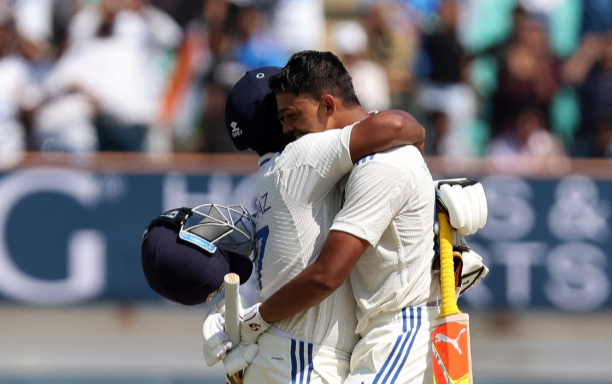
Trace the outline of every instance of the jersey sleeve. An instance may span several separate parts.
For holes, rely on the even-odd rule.
[[[406,171],[394,166],[390,166],[388,162],[379,162],[376,158],[385,154],[375,154],[358,161],[351,173],[346,186],[345,195],[346,199],[343,207],[334,220],[331,230],[342,231],[367,241],[373,246],[377,244],[382,235],[402,206],[406,196],[411,193],[411,188]]]

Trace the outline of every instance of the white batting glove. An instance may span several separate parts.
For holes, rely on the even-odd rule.
[[[263,320],[259,311],[260,303],[257,304],[245,309],[241,313],[241,344],[249,345],[256,342],[260,335],[268,329],[271,324]]]
[[[223,299],[218,302],[207,314],[202,326],[202,334],[204,341],[203,355],[206,363],[208,366],[212,366],[217,363],[225,357],[227,352],[232,346],[229,336],[224,330],[225,324],[225,311],[224,304],[225,300]]]
[[[464,178],[457,179],[446,179],[433,181],[438,191],[438,207],[448,215],[451,226],[463,235],[470,235],[475,233],[486,224],[488,214],[488,210],[486,198],[482,184],[472,179]]]
[[[482,279],[488,275],[489,269],[484,265],[482,257],[472,249],[469,246],[463,235],[453,229],[452,232],[452,242],[454,252],[461,252],[461,276],[460,285],[457,289],[458,295],[461,295],[470,288],[478,284]]]
[[[461,285],[459,295],[461,295],[470,288],[478,284],[482,278],[488,276],[489,270],[483,262],[483,258],[473,250],[469,249],[470,250],[462,252],[463,268],[462,267]]]
[[[253,361],[258,352],[258,344],[254,343],[247,345],[240,343],[237,347],[231,349],[223,359],[223,363],[225,367],[227,373],[231,375],[244,369]]]
[[[457,230],[453,229],[452,230],[453,259],[455,271],[455,276],[460,272],[461,278],[456,280],[456,291],[458,297],[464,293],[470,288],[478,284],[482,279],[488,275],[489,269],[483,264],[483,259],[480,255],[470,248],[464,237]],[[435,256],[433,265],[434,273],[439,273],[439,255]]]

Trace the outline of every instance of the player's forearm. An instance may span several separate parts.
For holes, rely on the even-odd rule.
[[[362,158],[371,154],[384,151],[402,145],[407,145],[425,142],[425,130],[419,122],[411,115],[403,111],[394,110],[392,111],[385,111],[364,120],[354,127],[351,136],[351,157],[354,163]]]
[[[375,120],[377,126],[371,129],[370,136],[371,140],[378,143],[385,150],[400,145],[406,145],[424,142],[426,134],[425,130],[422,126],[413,116],[406,112],[399,110],[380,112],[379,121]],[[373,119],[378,117],[378,115],[372,117]]]
[[[270,323],[295,315],[308,309],[320,303],[337,289],[341,285],[342,281],[338,285],[338,280],[329,279],[317,264],[312,264],[304,270],[288,283],[282,287],[269,298],[263,302],[259,309],[261,315],[264,320]]]
[[[268,322],[274,322],[299,313],[320,303],[337,289],[346,279],[362,254],[369,245],[366,241],[344,232],[336,231],[331,231],[317,259],[289,282],[282,287],[263,303],[259,309],[262,318]]]

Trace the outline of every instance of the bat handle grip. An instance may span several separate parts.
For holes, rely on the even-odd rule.
[[[438,213],[437,216],[439,224],[440,261],[441,306],[439,317],[442,317],[462,312],[458,309],[455,288],[455,283],[452,240],[452,231],[449,223],[446,217],[443,213]]]

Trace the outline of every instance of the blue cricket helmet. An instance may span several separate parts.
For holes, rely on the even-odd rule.
[[[255,225],[252,217],[242,205],[231,205],[205,204],[194,208],[178,208],[164,212],[151,222],[144,233],[141,244],[141,258],[144,275],[149,286],[162,297],[186,305],[195,305],[203,303],[216,296],[222,290],[225,274],[233,272],[239,275],[241,284],[246,282],[252,274],[253,264],[249,256],[255,249]]]
[[[282,124],[277,117],[278,112],[275,94],[269,87],[268,82],[270,77],[280,72],[282,68],[270,66],[248,71],[232,88],[227,97],[225,108],[225,125],[229,135],[236,149],[241,150],[260,148],[271,136],[282,132]]]

